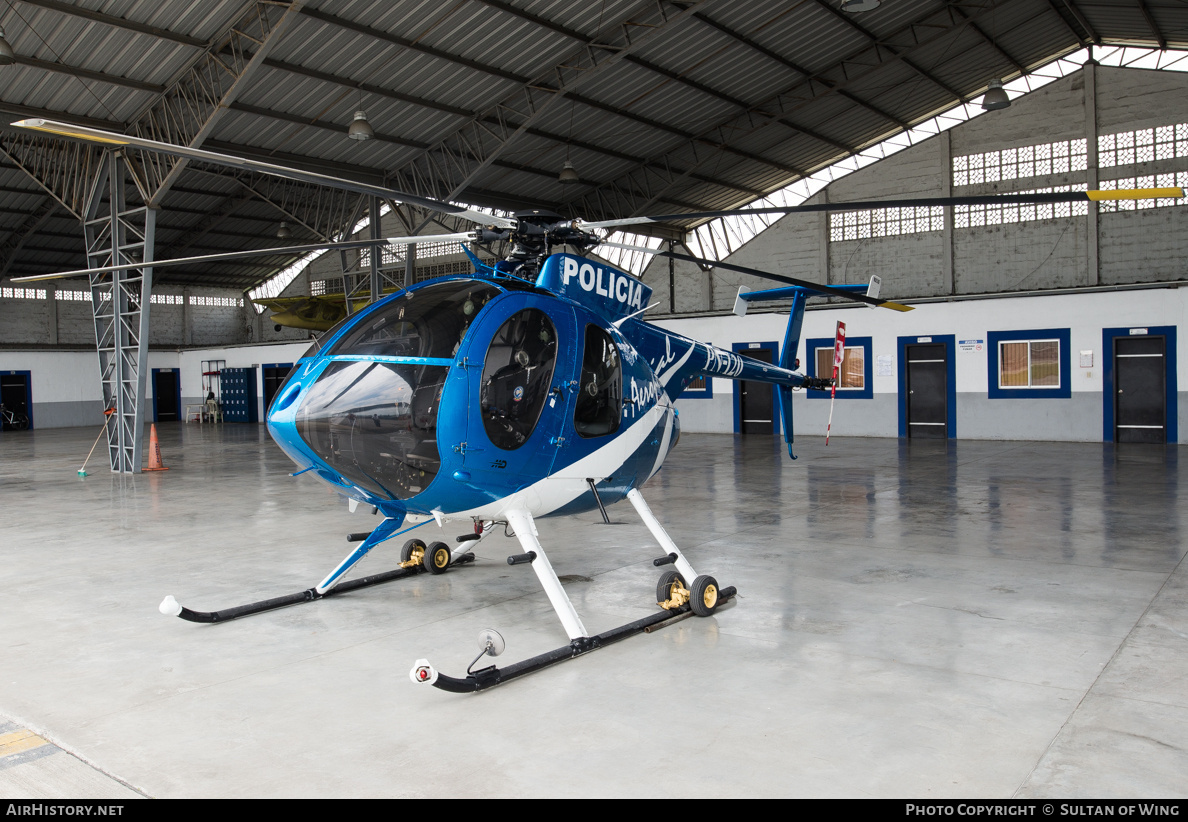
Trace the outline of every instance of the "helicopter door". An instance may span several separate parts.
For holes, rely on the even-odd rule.
[[[564,424],[569,415],[572,393],[569,383],[576,371],[575,313],[569,306],[527,295],[516,295],[485,316],[473,333],[474,344],[468,356],[473,363],[480,355],[483,361],[468,372],[470,395],[464,467],[479,483],[493,485],[506,484],[508,493],[550,475],[557,457],[564,446]]]

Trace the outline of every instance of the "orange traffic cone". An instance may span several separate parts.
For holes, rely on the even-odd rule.
[[[162,462],[159,443],[155,425],[151,423],[149,451],[149,466],[142,470],[151,471],[169,470]]]

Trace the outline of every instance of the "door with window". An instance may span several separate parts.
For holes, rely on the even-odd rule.
[[[571,382],[576,369],[577,336],[574,309],[529,295],[511,294],[490,305],[467,337],[472,341],[466,357],[473,365],[467,370],[468,400],[466,440],[462,447],[464,469],[475,478],[475,484],[496,487],[506,483],[509,493],[531,477],[548,476],[560,451],[565,447],[565,431],[572,414],[572,401],[581,387]]]

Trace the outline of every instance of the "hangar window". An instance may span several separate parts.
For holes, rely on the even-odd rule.
[[[1006,149],[953,157],[953,186],[963,186],[1081,171],[1087,170],[1087,140],[1079,139]]]
[[[46,289],[20,288],[6,288],[0,289],[0,297],[11,299],[46,299],[47,292]]]
[[[843,361],[838,374],[837,398],[873,398],[872,376],[871,337],[851,337],[846,340]],[[809,365],[809,376],[831,377],[833,368],[834,342],[832,338],[806,339],[806,352]],[[831,391],[810,390],[806,393],[810,397],[830,397]]]
[[[1152,128],[1098,136],[1098,168],[1105,168],[1151,161],[1188,157],[1188,122]]]
[[[1015,223],[1061,217],[1084,216],[1088,214],[1088,202],[1075,202],[1073,203],[1050,203],[954,206],[953,219],[955,228],[967,228]],[[1073,186],[1055,186],[1010,193],[1036,193],[1065,192],[1073,190]],[[1079,185],[1075,190],[1083,190]]]
[[[844,212],[830,215],[830,241],[860,240],[875,237],[883,237],[943,230],[944,226],[943,207],[911,207],[878,209]]]
[[[988,332],[989,398],[1019,397],[1046,398],[1070,397],[1069,371],[1069,329],[1048,329],[1031,331]]]

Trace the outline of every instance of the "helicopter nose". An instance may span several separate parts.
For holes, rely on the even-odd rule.
[[[340,361],[330,363],[302,398],[296,414],[297,433],[312,452],[336,475],[373,493],[392,499],[408,499],[424,490],[436,475],[441,463],[436,444],[437,409],[448,368],[366,361]]]

